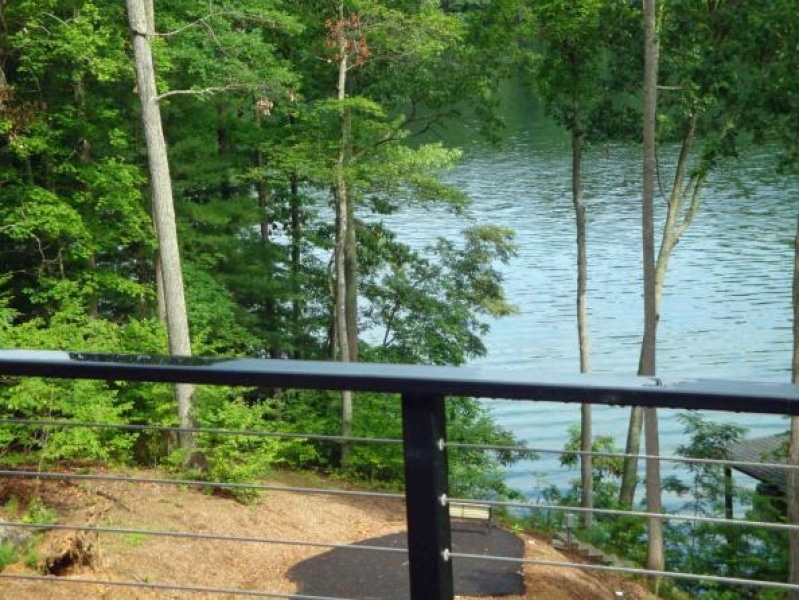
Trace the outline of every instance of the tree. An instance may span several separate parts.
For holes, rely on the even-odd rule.
[[[764,545],[761,540],[754,541],[745,528],[733,525],[689,521],[685,522],[671,522],[667,524],[668,551],[670,570],[694,573],[712,572],[722,576],[768,579],[768,575],[758,570],[762,568],[752,557],[760,551],[755,547]],[[716,517],[727,510],[727,503],[735,499],[742,501],[747,500],[748,490],[735,488],[727,474],[727,469],[721,465],[687,461],[676,466],[689,475],[687,479],[672,475],[664,480],[664,488],[687,501],[678,510],[700,517]],[[686,412],[677,416],[689,441],[675,449],[678,455],[696,459],[729,460],[729,446],[742,439],[746,430],[742,427],[717,421]],[[717,585],[686,581],[677,583],[693,597],[703,597]],[[738,597],[727,585],[722,588],[732,597]],[[745,597],[750,595],[743,592],[740,597]]]
[[[410,4],[390,7],[374,2],[352,3],[340,2],[322,27],[319,3],[307,2],[300,7],[308,13],[307,46],[309,59],[301,94],[307,110],[298,114],[293,126],[306,129],[308,136],[317,140],[315,148],[306,142],[305,152],[315,152],[317,167],[307,171],[307,184],[329,192],[335,216],[333,232],[331,354],[342,361],[357,361],[361,344],[358,335],[361,247],[367,234],[358,213],[396,210],[400,202],[418,199],[445,201],[462,197],[440,183],[431,175],[451,162],[458,154],[431,143],[413,149],[407,140],[411,127],[423,127],[436,119],[440,106],[453,99],[463,85],[461,76],[451,82],[430,84],[434,65],[440,74],[447,58],[456,56],[456,45],[465,39],[456,18],[444,16],[438,6]],[[342,394],[342,434],[347,437],[352,428],[352,394]],[[349,444],[342,444],[342,464],[346,465]]]
[[[799,89],[794,75],[798,66],[794,40],[799,33],[795,19],[790,17],[796,12],[796,3],[790,0],[769,2],[747,20],[746,24],[756,32],[744,50],[758,55],[760,68],[749,75],[762,86],[760,93],[748,98],[757,117],[756,126],[760,127],[757,141],[769,141],[775,136],[784,149],[779,166],[784,171],[795,173],[799,168]],[[786,491],[787,521],[796,528],[788,533],[789,564],[788,569],[788,582],[799,586],[799,469],[793,468],[787,471]],[[799,214],[794,242],[794,258],[792,282],[792,303],[793,309],[791,371],[791,382],[799,385]],[[799,417],[791,416],[790,423],[787,462],[794,467],[799,466]],[[787,593],[790,600],[799,600],[799,591],[792,590]]]
[[[340,140],[334,172],[334,180],[331,187],[334,201],[336,226],[334,261],[335,271],[335,326],[339,360],[343,362],[358,362],[358,273],[354,201],[349,191],[347,173],[352,157],[352,110],[347,104],[347,79],[349,70],[363,64],[369,57],[369,48],[361,28],[360,17],[356,14],[346,14],[343,2],[338,2],[336,16],[328,21],[329,43],[336,51],[334,56],[337,67],[336,98],[339,104]],[[342,394],[342,436],[346,438],[352,435],[353,403],[352,391],[344,390]],[[346,468],[351,447],[351,443],[343,442],[341,464]]]
[[[644,27],[645,33],[643,99],[643,182],[642,205],[642,236],[643,244],[645,327],[638,375],[654,375],[656,367],[656,333],[657,321],[656,276],[654,258],[654,202],[656,163],[657,82],[658,78],[659,46],[657,26],[657,0],[644,0]],[[648,512],[658,513],[662,511],[660,486],[659,439],[657,409],[648,407],[645,413],[646,425],[647,475],[646,480]],[[664,565],[663,546],[663,523],[659,517],[650,517],[648,525],[647,552],[647,568],[654,570],[663,570]]]
[[[502,46],[496,54],[529,68],[530,80],[548,115],[570,132],[572,153],[571,185],[576,234],[577,262],[576,318],[579,347],[580,372],[590,371],[590,332],[587,307],[588,270],[586,209],[583,194],[582,166],[584,149],[588,143],[626,136],[630,128],[618,107],[624,103],[623,97],[631,83],[623,79],[630,76],[626,56],[638,54],[638,49],[632,50],[630,30],[634,13],[628,4],[585,0],[570,2],[555,0],[531,3],[505,0],[492,3],[488,10],[490,27],[484,44]],[[581,460],[583,524],[589,527],[592,517],[592,457],[591,406],[585,403],[581,408],[583,454]],[[501,72],[507,59],[497,59],[496,69]],[[506,50],[509,36],[515,43],[510,52]]]
[[[131,155],[132,132],[127,124],[130,108],[123,80],[131,68],[124,53],[120,10],[88,2],[68,3],[53,0],[46,11],[31,3],[0,4],[0,63],[5,83],[0,86],[0,214],[4,239],[0,254],[10,276],[5,285],[11,307],[19,312],[18,322],[40,317],[46,320],[68,306],[82,306],[90,315],[122,322],[132,314],[140,315],[149,293],[144,267],[151,252],[148,217],[139,192],[141,181]]]
[[[796,21],[788,16],[796,12],[796,3],[789,1],[769,3],[764,15],[755,23],[767,32],[769,50],[763,58],[763,63],[768,66],[758,73],[764,85],[765,93],[757,97],[757,108],[765,108],[767,130],[774,127],[785,150],[781,167],[792,172],[799,170],[799,119],[796,114],[799,107],[799,90],[794,75],[798,66],[796,54],[791,47],[798,33]],[[799,424],[799,416],[791,416],[787,463],[795,467],[787,472],[786,498],[787,502],[787,521],[795,527],[789,531],[789,559],[788,582],[799,586],[799,467]],[[799,215],[797,215],[796,235],[794,239],[794,258],[792,284],[792,302],[793,308],[791,378],[792,383],[799,385]],[[790,600],[799,600],[799,591],[792,590],[787,593]],[[766,107],[760,106],[761,101]]]
[[[548,112],[570,132],[572,153],[572,201],[575,215],[577,258],[577,281],[576,300],[580,371],[587,374],[591,367],[590,332],[587,311],[587,286],[588,278],[585,204],[583,197],[582,162],[584,144],[589,128],[588,119],[597,96],[592,92],[599,76],[602,54],[600,34],[600,14],[603,2],[590,0],[583,2],[538,2],[533,9],[538,27],[537,42],[541,45],[537,68],[533,76]],[[581,506],[586,510],[582,514],[583,526],[587,528],[591,526],[593,498],[591,404],[581,404]]]
[[[662,226],[657,254],[652,263],[654,287],[649,302],[652,306],[641,347],[639,374],[653,375],[655,371],[655,351],[661,303],[669,262],[675,248],[699,212],[704,184],[714,169],[725,160],[737,155],[736,141],[747,125],[741,100],[748,92],[745,85],[738,82],[738,72],[750,58],[741,50],[740,39],[749,34],[745,29],[737,30],[735,21],[738,17],[734,8],[723,3],[686,3],[674,1],[658,5],[659,44],[668,50],[660,54],[658,87],[663,91],[658,100],[658,142],[676,142],[678,150],[670,184],[666,194],[666,214]],[[644,410],[634,409],[631,413],[626,450],[625,470],[620,495],[621,502],[629,506],[633,503],[637,474],[637,461]]]
[[[792,382],[799,385],[799,215],[794,243],[794,270],[792,283],[793,323]],[[793,525],[799,527],[799,469],[795,468],[788,471],[786,494],[787,498],[788,522]],[[790,562],[788,582],[799,585],[799,530],[791,529],[789,536]],[[799,466],[799,416],[791,416],[788,463],[794,466]],[[799,592],[791,591],[789,595],[790,600],[799,600]]]
[[[149,20],[144,0],[125,0],[132,34],[137,84],[141,104],[142,120],[146,141],[150,178],[153,219],[158,240],[158,261],[165,312],[170,354],[177,356],[192,356],[182,270],[178,245],[176,221],[169,165],[161,118],[150,39],[154,31],[154,23]],[[175,384],[180,428],[185,429],[179,434],[180,445],[190,457],[194,452],[195,444],[193,433],[184,430],[196,427],[193,404],[194,386],[187,384]]]

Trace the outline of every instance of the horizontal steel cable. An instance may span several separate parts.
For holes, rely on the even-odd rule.
[[[786,470],[799,469],[799,465],[753,461],[741,461],[729,459],[715,459],[688,457],[655,455],[617,452],[568,450],[561,450],[534,448],[510,445],[494,445],[459,443],[447,443],[447,448],[482,449],[496,451],[547,454],[589,455],[595,457],[626,458],[635,458],[643,460],[650,459],[658,460],[662,462],[673,462],[693,464],[702,464],[724,466],[753,466],[768,467]]]
[[[370,546],[347,543],[329,543],[290,539],[254,537],[180,531],[158,530],[82,525],[54,524],[3,521],[2,527],[13,527],[42,530],[60,530],[77,531],[89,533],[103,533],[124,535],[131,534],[185,539],[208,540],[228,542],[237,542],[256,543],[334,549],[363,550],[390,553],[407,554],[407,549],[381,546]]]
[[[735,525],[739,526],[787,531],[794,530],[799,530],[799,524],[775,523],[737,519],[729,519],[718,517],[711,517],[678,513],[661,513],[615,509],[591,508],[586,508],[574,506],[547,505],[508,501],[475,499],[448,498],[446,502],[476,505],[486,505],[499,507],[540,510],[545,510],[557,512],[569,512],[598,514],[612,516],[622,516],[644,518],[658,518],[664,521],[680,521],[702,523]]]
[[[717,583],[786,590],[799,590],[799,585],[778,582],[719,576],[669,571],[652,570],[643,568],[580,563],[534,559],[528,559],[498,556],[488,556],[477,554],[453,553],[445,555],[449,558],[462,558],[502,562],[508,562],[525,565],[571,568],[636,575],[649,576]]]
[[[236,595],[254,597],[283,598],[291,600],[352,600],[347,598],[295,594],[250,590],[187,585],[150,583],[151,582],[123,581],[106,580],[90,578],[56,577],[50,576],[0,573],[0,579],[36,581],[37,582],[73,584],[99,585],[167,591]]]
[[[567,568],[635,575],[660,577],[714,583],[786,590],[799,590],[799,585],[748,579],[677,572],[653,570],[631,567],[611,566],[560,561],[555,561],[459,553],[447,553],[447,558],[460,558],[514,563],[528,565]],[[301,600],[347,600],[336,597],[300,595],[230,588],[222,588],[128,581],[118,581],[87,578],[60,578],[49,576],[0,573],[0,579],[34,581],[52,583],[61,583],[124,587],[156,590],[239,595],[243,596],[281,598]]]
[[[404,441],[399,438],[380,438],[289,432],[270,432],[251,430],[216,428],[188,428],[176,426],[164,426],[141,424],[107,423],[87,421],[71,421],[12,419],[0,419],[0,425],[25,425],[45,427],[79,427],[113,429],[132,431],[152,431],[222,435],[233,435],[285,439],[304,439],[320,441],[347,442],[369,444],[392,444],[401,445]],[[785,470],[799,469],[799,465],[756,461],[740,461],[729,459],[714,459],[690,457],[653,455],[618,452],[571,450],[559,450],[548,448],[534,448],[516,445],[473,444],[456,442],[446,442],[446,448],[484,450],[530,454],[565,454],[581,456],[588,455],[595,457],[653,459],[668,462],[725,466],[741,466],[766,467]]]
[[[79,480],[142,483],[149,483],[163,485],[206,487],[218,489],[236,489],[287,492],[310,494],[372,497],[390,499],[404,499],[404,494],[392,493],[305,487],[281,486],[262,484],[252,484],[232,482],[224,482],[182,479],[133,477],[110,475],[40,471],[0,470],[0,477],[35,478],[54,480]]]
[[[209,487],[217,489],[238,489],[310,494],[369,497],[400,500],[405,498],[403,494],[322,488],[283,486],[181,479],[134,477],[107,475],[37,471],[0,470],[0,477],[36,478],[54,480],[81,480],[138,483],[147,483],[163,485],[186,485],[198,487]],[[723,524],[779,530],[792,530],[799,529],[799,525],[730,519],[673,513],[657,513],[642,511],[628,511],[616,509],[588,508],[569,506],[546,505],[507,501],[460,498],[453,498],[448,500],[468,504],[477,504],[511,508],[546,510],[561,512],[588,512],[612,516],[627,516],[643,518],[659,518],[665,521],[674,520],[703,523]]]
[[[402,444],[404,440],[397,438],[384,438],[362,437],[286,432],[271,432],[252,430],[217,428],[191,428],[175,426],[163,426],[142,424],[108,423],[85,421],[66,421],[15,419],[0,419],[0,424],[21,425],[30,425],[44,427],[78,427],[127,430],[128,431],[153,431],[183,433],[192,433],[222,435],[236,435],[244,437],[258,437],[292,439],[309,439],[323,441],[340,441],[360,443],[389,444]]]

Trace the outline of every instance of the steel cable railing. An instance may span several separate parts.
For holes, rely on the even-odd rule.
[[[373,497],[407,501],[408,551],[412,598],[452,598],[451,559],[477,558],[490,561],[514,561],[522,565],[545,565],[739,585],[793,589],[789,584],[700,574],[651,571],[629,567],[453,553],[446,510],[446,451],[462,449],[527,453],[565,453],[561,450],[448,443],[445,438],[443,402],[445,396],[558,400],[564,402],[728,410],[778,414],[799,414],[799,389],[779,385],[706,382],[665,382],[655,379],[602,381],[590,378],[570,378],[534,382],[518,376],[456,369],[357,364],[347,365],[285,361],[188,360],[153,357],[120,357],[58,352],[47,353],[0,351],[0,375],[63,377],[96,379],[273,386],[283,388],[368,390],[402,394],[404,440],[210,428],[193,430],[199,434],[247,436],[357,443],[402,444],[406,456],[406,494],[234,482],[178,479],[166,477],[128,477],[97,473],[71,473],[36,470],[0,470],[0,478],[35,478],[39,480],[118,481],[221,489]],[[286,544],[319,549],[356,548],[363,551],[398,552],[397,548],[349,545],[340,543],[270,537],[60,524],[56,527],[38,523],[8,523],[33,529],[72,529],[106,535],[146,535],[236,543]],[[782,531],[793,529],[795,525],[693,515],[665,514],[464,498],[459,503],[477,503],[506,508],[574,512],[589,510],[600,515],[753,526]],[[145,589],[266,597],[321,598],[325,597],[177,584],[70,578],[69,582],[111,586],[139,586]],[[129,431],[177,431],[181,428],[146,425],[47,420],[0,419],[0,426],[120,428]],[[764,463],[678,457],[655,457],[659,460],[710,465],[760,465]],[[27,574],[12,575],[32,581],[53,579]],[[594,456],[624,457],[624,453],[592,452]],[[792,468],[777,462],[775,468]],[[581,456],[581,451],[567,451],[572,455]],[[0,572],[1,579],[13,577]]]
[[[91,535],[145,536],[183,540],[243,544],[263,544],[298,547],[313,550],[336,550],[407,555],[407,549],[376,545],[365,546],[343,542],[324,542],[294,538],[282,538],[129,527],[118,527],[78,524],[41,523],[9,520],[0,523],[4,531],[19,529],[42,532],[51,531],[73,531]],[[0,469],[0,478],[22,478],[32,480],[48,480],[117,483],[136,485],[146,484],[204,488],[224,490],[229,489],[298,494],[308,494],[379,499],[400,500],[404,498],[403,494],[356,490],[217,481],[134,476],[99,473],[72,473],[61,471],[28,471]],[[174,582],[125,581],[86,577],[57,577],[16,572],[12,573],[0,573],[0,580],[44,583],[48,585],[67,584],[78,584],[159,591],[236,596],[328,600],[348,600],[340,597],[287,593],[206,585],[190,585]]]
[[[313,494],[401,500],[404,494],[366,491],[175,478],[151,477],[48,471],[0,470],[0,478],[24,478],[46,480],[114,482],[182,486],[216,489],[232,489],[286,493]],[[345,543],[329,543],[305,540],[133,528],[35,523],[8,520],[3,526],[34,530],[68,530],[99,534],[135,535],[241,543],[258,543],[318,548],[407,554],[407,549],[379,546],[362,546]],[[622,510],[494,500],[478,498],[449,498],[449,502],[486,505],[498,508],[569,513],[591,512],[598,515],[643,518],[658,517],[665,520],[749,527],[782,531],[797,530],[799,526],[790,524],[672,513],[659,514],[636,510]],[[570,568],[646,576],[661,576],[700,582],[722,583],[779,589],[792,589],[796,586],[775,582],[759,582],[754,580],[650,570],[620,566],[522,559],[450,552],[450,558],[476,558],[544,566]],[[0,423],[41,427],[90,427],[125,430],[186,431],[176,427],[44,420],[2,419]],[[149,584],[143,588],[190,592],[234,593],[230,588],[160,584]],[[339,436],[315,436],[290,433],[285,436],[363,443],[401,443],[403,440]],[[507,450],[539,453],[546,449],[509,446],[451,443],[448,447],[490,451]],[[269,432],[212,428],[193,428],[192,432],[234,436],[269,435]],[[723,466],[738,462],[712,459],[695,459],[680,457],[657,457],[661,459]],[[258,597],[325,598],[316,596],[287,595],[247,590],[241,594]],[[53,579],[22,574],[1,575],[5,578],[36,581]],[[72,578],[68,581],[112,585],[107,580]],[[624,456],[624,453],[592,452],[597,456]],[[113,585],[136,587],[140,582],[115,582]],[[774,463],[775,467],[789,467],[785,464]],[[568,453],[564,451],[548,450],[554,453]],[[741,463],[757,465],[765,463]]]
[[[278,492],[402,500],[405,496],[400,493],[348,490],[333,488],[320,488],[234,482],[225,482],[196,479],[186,479],[143,477],[133,477],[118,475],[79,473],[69,473],[61,471],[39,471],[5,470],[0,469],[0,477],[57,480],[124,482],[138,484],[151,484],[198,487],[199,488]],[[779,531],[799,530],[799,526],[786,523],[733,519],[676,513],[654,513],[645,511],[602,508],[587,508],[576,506],[458,497],[451,497],[446,500],[451,503],[485,505],[500,508],[509,508],[525,510],[542,510],[567,513],[579,513],[590,512],[597,515],[635,517],[644,519],[656,517],[666,521],[677,521],[749,527]],[[142,530],[141,533],[156,533],[149,530]]]

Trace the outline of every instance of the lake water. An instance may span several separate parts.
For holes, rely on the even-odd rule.
[[[666,280],[658,340],[658,374],[663,376],[787,381],[790,377],[793,246],[799,200],[799,180],[775,174],[775,149],[755,149],[712,175],[703,194],[702,210],[673,253]],[[548,373],[579,373],[575,307],[576,249],[570,186],[570,153],[568,137],[530,108],[529,101],[519,92],[505,143],[500,149],[477,144],[467,145],[465,159],[446,178],[473,199],[468,216],[458,217],[444,210],[411,207],[388,220],[413,246],[424,246],[440,235],[455,238],[468,222],[485,222],[513,228],[519,248],[518,256],[503,270],[507,296],[520,312],[495,322],[485,341],[489,352],[479,363],[493,368]],[[643,323],[640,235],[640,149],[621,143],[590,149],[585,156],[584,177],[588,221],[589,307],[594,373],[635,374]],[[497,419],[533,448],[562,450],[569,426],[579,423],[579,407],[560,404],[494,401],[490,404]],[[507,478],[513,486],[533,497],[548,482],[562,487],[579,474],[562,469],[555,458],[544,456],[541,460],[517,465]],[[612,434],[623,447],[629,411],[598,406],[594,411],[594,434]],[[784,430],[788,423],[783,418],[729,414],[723,419],[747,426],[752,437]],[[671,454],[685,439],[673,412],[661,411],[662,453]],[[666,150],[660,155],[664,191],[667,187],[674,153]]]

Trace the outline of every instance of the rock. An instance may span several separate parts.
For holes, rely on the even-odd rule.
[[[8,525],[6,521],[0,519],[0,545],[9,544],[17,551],[24,549],[32,535],[32,530],[25,528],[16,526]]]

